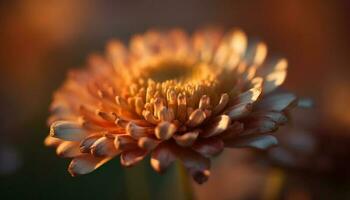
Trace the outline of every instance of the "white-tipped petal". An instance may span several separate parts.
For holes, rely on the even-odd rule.
[[[125,151],[129,150],[134,149],[137,147],[137,141],[132,136],[128,135],[116,135],[114,139],[114,145],[116,149],[121,151]]]
[[[260,95],[262,91],[262,89],[260,88],[253,88],[249,90],[240,94],[235,100],[235,102],[240,103],[253,103],[257,100]]]
[[[161,144],[152,152],[150,161],[152,168],[156,171],[160,173],[164,172],[175,160],[176,158],[173,152],[170,147],[165,144]]]
[[[83,153],[89,153],[91,149],[91,147],[94,143],[97,140],[103,136],[100,134],[93,134],[95,135],[90,135],[81,141],[80,146],[80,151]]]
[[[266,76],[265,79],[263,86],[263,90],[265,94],[272,92],[275,89],[283,83],[287,75],[287,72],[285,71],[276,71],[278,72],[274,72]]]
[[[71,141],[79,141],[83,139],[83,138],[87,136],[87,132],[83,129],[79,123],[70,121],[57,121],[53,123],[52,124],[50,128],[50,134],[53,138],[54,137],[64,140]]]
[[[205,128],[203,134],[201,134],[202,137],[206,137],[206,138],[221,134],[223,132],[228,128],[231,122],[231,120],[229,116],[227,115],[221,115],[213,120],[209,126],[210,127]]]
[[[256,48],[254,58],[253,60],[254,64],[259,65],[261,65],[264,61],[267,55],[267,45],[265,43],[261,42],[259,42],[256,46]]]
[[[143,158],[147,155],[147,151],[140,149],[129,150],[131,151],[122,152],[122,153],[120,157],[121,164],[126,167],[130,167],[143,160]]]
[[[161,141],[148,137],[143,137],[138,140],[138,146],[141,148],[149,151],[155,149],[157,146]]]
[[[174,117],[174,113],[171,109],[167,109],[166,107],[163,107],[159,112],[159,117],[160,121],[166,121],[170,122],[174,119],[175,115]]]
[[[99,157],[104,156],[114,156],[121,152],[117,150],[114,145],[114,140],[111,138],[106,137],[104,136],[95,141],[91,147],[91,153],[95,156]]]
[[[210,107],[210,97],[206,96],[208,95],[203,95],[200,100],[199,103],[199,104],[198,108],[203,110],[211,108]]]
[[[68,168],[69,173],[73,176],[81,175],[90,173],[91,172],[98,168],[105,163],[111,159],[111,157],[104,158],[102,157],[93,157],[92,155],[88,154],[83,154],[83,155],[76,157],[72,160]]]
[[[229,100],[229,95],[226,93],[225,93],[221,95],[219,102],[215,107],[213,111],[213,114],[217,114],[223,111],[227,104],[228,104]]]
[[[161,122],[155,129],[155,134],[157,138],[163,140],[167,140],[171,138],[175,132],[176,132],[177,128],[174,124],[164,121],[166,122]]]
[[[188,120],[186,124],[190,127],[195,127],[199,125],[206,119],[206,115],[204,111],[200,109],[197,109],[191,113]]]
[[[271,92],[274,90],[283,83],[286,78],[287,74],[287,68],[288,64],[286,59],[282,59],[280,60],[279,60],[272,71],[265,76],[263,86],[263,93],[266,94]]]
[[[197,138],[199,134],[199,130],[193,130],[195,131],[185,133],[182,135],[174,135],[173,138],[174,138],[176,143],[181,146],[188,147],[186,146],[191,146]]]
[[[79,143],[70,141],[64,141],[57,147],[56,151],[57,155],[66,158],[70,158],[75,157],[81,155],[81,153],[79,147]]]
[[[137,124],[133,122],[129,122],[126,127],[126,132],[131,136],[134,138],[138,138],[147,136],[147,128],[140,126],[137,125]]]
[[[49,136],[47,136],[44,141],[44,143],[46,146],[53,147],[57,147],[61,142],[62,144],[62,140],[60,140],[60,139]]]
[[[233,31],[230,40],[230,46],[234,51],[236,53],[239,55],[243,55],[247,47],[247,38],[244,32],[240,30],[236,29],[238,30]]]

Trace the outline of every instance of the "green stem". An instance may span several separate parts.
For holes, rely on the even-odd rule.
[[[141,164],[135,166],[131,168],[125,169],[125,179],[128,199],[133,200],[138,200],[140,199],[147,200],[151,199],[149,186],[146,174],[147,169],[146,168],[145,163],[139,163]]]
[[[187,200],[191,200],[194,199],[193,189],[191,185],[190,179],[186,170],[183,165],[179,162],[176,162],[176,171],[175,175],[177,176],[177,184],[179,192],[179,194],[183,194],[181,195],[181,199]]]

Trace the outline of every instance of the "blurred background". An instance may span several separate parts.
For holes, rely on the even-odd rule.
[[[350,93],[349,64],[350,40],[350,1],[284,0],[223,0],[219,1],[201,0],[132,0],[128,1],[68,0],[16,0],[0,2],[0,39],[1,43],[0,56],[0,199],[97,199],[185,199],[192,195],[195,199],[350,199],[350,173],[348,167],[350,163]],[[289,61],[288,77],[284,87],[301,96],[314,98],[315,105],[312,110],[298,110],[291,126],[281,132],[282,146],[267,152],[257,152],[242,150],[229,150],[215,160],[211,177],[208,183],[200,186],[194,184],[190,192],[184,189],[174,170],[164,176],[159,176],[151,170],[147,161],[135,168],[126,170],[121,168],[117,159],[110,162],[92,174],[72,179],[66,170],[69,161],[56,157],[54,150],[43,147],[43,140],[49,131],[46,122],[51,96],[65,78],[67,69],[84,65],[87,55],[93,52],[103,52],[106,42],[113,38],[122,38],[126,43],[132,34],[144,31],[151,27],[165,28],[177,26],[192,31],[204,25],[218,25],[228,29],[232,27],[241,27],[251,37],[261,38],[268,44],[270,52],[287,57]]]

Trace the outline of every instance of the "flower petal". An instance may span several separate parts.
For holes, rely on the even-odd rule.
[[[127,152],[122,152],[120,158],[121,164],[126,167],[130,167],[143,160],[143,158],[147,155],[147,151],[140,149],[133,149],[135,150],[125,151]]]
[[[267,72],[266,73],[264,80],[263,87],[263,93],[266,94],[271,92],[274,90],[283,83],[287,75],[287,68],[288,64],[286,59],[279,59],[276,64],[272,67],[271,71]]]
[[[214,116],[215,115],[221,112],[223,112],[221,111],[225,108],[229,101],[229,95],[227,93],[223,93],[220,98],[219,102],[215,107],[213,111]]]
[[[62,140],[60,140],[60,139],[49,136],[47,136],[44,141],[44,143],[46,146],[53,147],[57,147],[61,142],[62,144]]]
[[[275,94],[264,98],[259,102],[256,105],[256,109],[260,110],[273,111],[282,111],[284,110],[295,106],[297,102],[297,97],[294,95],[290,93],[283,93],[281,94]]]
[[[103,158],[105,157],[93,157],[92,155],[88,154],[83,154],[83,155],[76,157],[72,160],[68,168],[69,173],[73,176],[81,175],[90,173],[91,172],[98,168],[105,163],[111,159],[111,157]]]
[[[190,149],[180,148],[176,148],[175,153],[176,151],[176,155],[184,165],[193,178],[197,183],[201,184],[207,181],[210,175],[210,161],[209,159],[202,156],[198,153]]]
[[[265,77],[265,80],[263,84],[263,88],[264,94],[270,93],[283,83],[287,75],[287,71],[277,71],[270,74]]]
[[[96,140],[91,147],[91,152],[94,156],[99,157],[110,156],[114,156],[121,152],[119,150],[115,148],[114,144],[114,140],[115,139],[104,136]]]
[[[190,127],[195,127],[199,125],[206,119],[206,115],[204,111],[200,109],[197,109],[195,110],[191,113],[187,122],[185,123]]]
[[[94,135],[90,135],[81,141],[80,146],[80,151],[83,153],[90,153],[91,147],[94,143],[97,140],[103,136],[100,134],[92,134]]]
[[[162,141],[148,137],[143,137],[138,140],[138,146],[141,148],[149,151],[154,149],[158,146],[157,145]]]
[[[114,144],[115,148],[122,151],[126,151],[131,150],[137,148],[137,140],[132,137],[128,135],[116,135],[114,139]]]
[[[126,132],[131,136],[136,139],[138,138],[147,136],[148,128],[140,126],[133,122],[129,122],[126,127]]]
[[[242,135],[261,134],[263,134],[275,131],[278,127],[278,124],[274,121],[269,118],[265,117],[263,118],[258,118],[260,119],[250,121],[245,123],[245,129]]]
[[[271,135],[263,135],[259,136],[255,136],[243,137],[239,139],[235,140],[229,140],[225,141],[225,147],[240,148],[250,147],[259,149],[264,150],[278,144],[278,140],[273,136]]]
[[[164,121],[159,124],[158,125],[155,129],[155,134],[157,138],[163,140],[167,140],[171,138],[176,131],[177,129],[175,125],[169,122]]]
[[[279,125],[280,125],[284,124],[288,122],[288,118],[287,117],[284,113],[280,112],[272,111],[263,111],[259,112],[251,113],[252,114],[248,117],[250,118],[254,118],[251,120],[254,120],[266,117],[274,121],[275,122]]]
[[[220,115],[212,122],[211,123],[209,127],[205,128],[204,132],[200,135],[203,137],[207,137],[206,138],[221,134],[223,132],[228,128],[231,122],[231,120],[229,116],[227,115]]]
[[[195,151],[201,154],[202,156],[210,158],[210,157],[215,156],[222,152],[222,151],[224,148],[224,144],[222,140],[221,139],[213,138],[209,138],[207,139],[203,139],[199,141],[196,142],[192,147]]]
[[[257,100],[260,95],[262,91],[262,89],[260,88],[253,88],[249,89],[249,90],[242,93],[235,99],[235,101],[237,104],[242,103],[253,103]]]
[[[262,64],[264,61],[267,55],[267,45],[263,42],[257,42],[255,43],[249,47],[246,53],[245,58],[247,61],[249,65],[254,65],[258,66]]]
[[[195,130],[193,131],[184,133],[183,135],[174,135],[173,137],[174,139],[177,144],[184,147],[191,146],[197,138],[199,134],[199,130]]]
[[[232,120],[236,120],[246,116],[251,112],[252,108],[252,104],[248,103],[241,103],[230,107],[226,109],[225,114],[229,116],[231,119]]]
[[[236,121],[231,125],[229,126],[227,130],[220,135],[221,138],[224,139],[230,139],[235,138],[240,135],[239,134],[243,132],[244,128],[244,124],[240,122]]]
[[[199,104],[198,108],[203,110],[211,108],[210,107],[210,97],[206,95],[203,95],[200,100],[199,103]]]
[[[50,135],[53,137],[59,138],[63,140],[74,141],[79,141],[86,137],[87,133],[81,126],[79,123],[70,121],[57,121],[53,123],[52,124],[50,128]]]
[[[77,142],[68,141],[64,141],[57,147],[56,151],[57,155],[66,158],[70,158],[75,157],[81,155],[81,153],[79,147],[79,143]]]
[[[233,31],[232,32],[230,36],[229,43],[230,47],[235,51],[233,52],[240,54],[238,55],[243,55],[245,53],[247,46],[247,37],[243,31],[238,29],[237,29]]]
[[[174,162],[176,158],[170,146],[170,145],[162,143],[163,144],[158,145],[158,147],[152,152],[150,161],[152,168],[156,171],[160,173],[162,173]]]

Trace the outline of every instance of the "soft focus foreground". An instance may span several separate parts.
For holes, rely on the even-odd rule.
[[[345,168],[347,164],[349,133],[349,118],[346,103],[349,98],[347,74],[348,74],[349,30],[347,22],[349,3],[342,1],[323,2],[315,1],[278,1],[274,0],[260,1],[207,1],[111,2],[104,4],[97,1],[38,1],[15,1],[2,5],[2,31],[1,78],[1,145],[0,152],[1,194],[4,199],[29,198],[72,199],[76,198],[131,199],[160,199],[170,193],[174,199],[181,199],[192,194],[199,199],[255,199],[259,198],[312,199],[349,198],[349,177]],[[256,152],[235,152],[228,151],[213,161],[211,176],[208,182],[200,186],[195,185],[192,192],[178,186],[183,182],[174,167],[163,176],[154,173],[147,161],[131,169],[123,170],[117,161],[107,163],[96,173],[72,179],[66,171],[66,167],[69,163],[53,156],[53,152],[43,147],[42,140],[48,132],[44,132],[47,115],[47,108],[51,100],[50,95],[63,81],[68,68],[81,65],[88,54],[95,51],[102,52],[106,41],[114,37],[122,38],[125,43],[134,32],[143,32],[149,27],[158,27],[163,28],[181,26],[190,31],[200,26],[209,24],[222,25],[226,28],[237,26],[241,27],[251,36],[260,36],[269,46],[270,52],[282,52],[289,62],[288,78],[284,86],[298,94],[311,97],[315,100],[316,104],[313,114],[304,114],[310,111],[301,111],[301,117],[294,117],[293,123],[302,128],[295,133],[289,126],[286,130],[297,137],[286,137],[287,143],[282,142],[287,148],[278,149],[256,157]],[[284,137],[282,128],[276,137]]]

